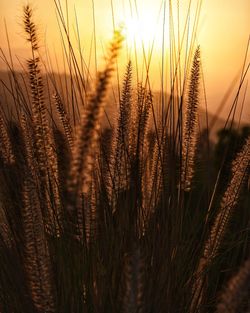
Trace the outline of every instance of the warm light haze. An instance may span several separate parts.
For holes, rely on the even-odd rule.
[[[111,37],[113,29],[122,26],[126,42],[122,57],[120,59],[121,69],[126,63],[128,58],[134,59],[136,50],[137,63],[140,67],[145,61],[150,63],[150,80],[153,89],[160,90],[165,82],[161,80],[161,74],[162,64],[165,70],[169,67],[168,61],[170,50],[170,42],[171,30],[176,38],[176,45],[180,44],[186,21],[189,1],[173,1],[172,10],[174,30],[171,29],[171,25],[168,1],[156,0],[113,0],[113,2],[109,0],[76,0],[68,1],[69,11],[69,21],[71,37],[76,45],[82,43],[80,48],[84,59],[91,69],[99,68],[107,42]],[[216,1],[204,0],[201,7],[195,42],[201,46],[203,69],[208,102],[210,110],[214,111],[217,107],[233,81],[240,75],[244,60],[249,35],[250,5],[249,0],[232,1],[224,0]],[[52,66],[55,71],[63,72],[63,65],[56,66],[54,61],[55,55],[60,59],[62,48],[54,1],[50,0],[37,1],[31,0],[31,4],[35,9],[35,13],[39,27],[41,47],[45,48],[44,57],[49,55],[52,62]],[[22,30],[20,26],[22,7],[26,2],[21,0],[0,0],[1,27],[3,31],[5,20],[8,30],[12,54],[18,56],[20,61],[25,57],[29,47],[24,43]],[[195,26],[195,15],[198,1],[193,1],[189,20],[190,29]],[[5,31],[0,32],[0,46],[7,53],[7,43]],[[245,105],[243,116],[244,121],[250,120],[250,112],[249,105]],[[238,86],[236,84],[230,97],[231,101]],[[185,44],[190,40],[192,35],[190,30],[189,38],[185,37]],[[250,99],[250,92],[247,90],[246,101]],[[222,113],[226,115],[229,111],[225,108]],[[62,6],[65,10],[65,1],[61,1]],[[179,14],[177,14],[177,3],[179,3]],[[20,67],[19,61],[16,61],[17,67]],[[249,53],[246,61],[249,62]],[[96,46],[96,57],[94,52]]]
[[[246,313],[250,313],[250,53],[250,0],[0,0],[0,313]]]

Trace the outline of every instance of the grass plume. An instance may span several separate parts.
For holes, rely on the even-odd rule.
[[[88,62],[84,61],[78,24],[77,29],[78,44],[75,50],[71,36],[68,1],[64,7],[60,1],[54,1],[61,33],[64,68],[70,75],[58,75],[51,69],[52,65],[43,60],[33,9],[27,4],[23,9],[23,28],[31,55],[26,61],[26,71],[19,75],[6,57],[2,57],[11,71],[8,75],[13,87],[1,80],[2,89],[15,101],[15,110],[13,115],[6,97],[1,100],[0,123],[0,268],[0,312],[27,313],[57,312],[64,313],[115,313],[119,312],[144,313],[249,312],[249,304],[246,299],[249,288],[249,188],[250,128],[226,122],[225,127],[218,135],[217,143],[209,140],[210,129],[199,128],[198,116],[202,115],[202,82],[201,47],[196,47],[198,18],[201,1],[198,1],[195,22],[191,37],[191,8],[187,13],[185,26],[182,34],[180,25],[175,23],[175,6],[171,1],[163,7],[170,17],[170,48],[167,54],[163,43],[162,50],[162,89],[159,94],[151,88],[150,66],[151,58],[143,47],[143,68],[141,74],[139,67],[139,51],[135,51],[135,58],[129,53],[123,76],[117,59],[124,39],[120,31],[116,31],[107,51],[104,67],[92,81],[91,54]],[[97,38],[94,32],[92,42],[95,51]],[[95,56],[95,65],[98,70],[97,52],[91,51]],[[241,85],[236,96],[241,96]],[[231,278],[239,267],[239,272]],[[207,125],[209,116],[206,112]]]

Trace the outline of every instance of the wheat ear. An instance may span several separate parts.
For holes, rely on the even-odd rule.
[[[11,142],[5,125],[4,124],[4,119],[3,121],[1,110],[0,112],[0,156],[3,160],[5,164],[13,164],[15,161],[15,159],[13,151]]]
[[[132,65],[131,61],[129,61],[123,81],[123,86],[121,99],[119,103],[119,110],[117,119],[118,123],[113,134],[113,141],[114,143],[112,147],[111,158],[111,177],[109,185],[111,185],[110,197],[114,200],[118,195],[120,190],[126,187],[127,177],[128,154],[129,144],[130,125],[131,111],[131,93],[132,71]]]
[[[187,103],[185,108],[184,119],[182,146],[182,158],[181,181],[181,188],[186,191],[189,191],[194,171],[194,161],[196,148],[197,138],[198,112],[199,94],[200,72],[200,48],[198,47],[195,52],[192,66],[191,70],[191,74],[188,92]]]
[[[77,131],[73,149],[72,158],[68,182],[68,187],[69,203],[66,211],[72,216],[72,212],[76,219],[77,219],[78,212],[81,220],[82,211],[82,194],[87,195],[90,187],[92,170],[95,159],[94,154],[98,139],[98,133],[99,125],[103,112],[103,107],[111,77],[114,70],[114,63],[117,57],[123,39],[119,31],[115,31],[113,40],[110,49],[105,70],[99,74],[99,75],[95,92],[90,98],[83,112],[80,125]],[[82,225],[82,221],[76,223]],[[76,209],[76,216],[74,213]]]
[[[205,280],[205,272],[209,267],[211,263],[216,256],[221,244],[231,217],[234,210],[237,206],[241,192],[243,184],[249,175],[250,149],[250,135],[246,141],[241,151],[237,155],[232,164],[232,177],[230,181],[222,198],[220,206],[213,225],[210,232],[204,248],[203,254],[198,265],[195,275],[195,282],[193,288],[194,293],[193,297],[192,306],[200,305],[202,301],[204,296]]]
[[[26,174],[26,178],[24,182],[23,199],[23,212],[22,212],[24,231],[24,240],[25,258],[24,262],[31,294],[34,305],[37,308],[38,312],[55,312],[55,301],[53,293],[53,288],[51,272],[51,267],[47,242],[45,236],[45,232],[41,208],[36,186],[38,186],[30,171],[27,170]]]
[[[43,195],[47,208],[48,222],[48,226],[52,232],[59,232],[60,209],[61,205],[60,198],[58,172],[58,167],[56,154],[54,150],[54,144],[47,117],[44,99],[43,82],[39,67],[40,61],[38,54],[38,39],[36,26],[33,21],[33,12],[30,6],[28,5],[24,7],[24,27],[27,37],[28,42],[30,42],[31,46],[32,58],[27,61],[28,65],[30,83],[32,98],[32,118],[34,126],[35,139],[35,143],[38,161],[38,168],[39,174],[43,183]]]
[[[55,103],[59,117],[63,127],[70,149],[72,150],[73,144],[73,136],[72,129],[69,118],[65,110],[64,105],[59,94],[56,92],[54,96]]]

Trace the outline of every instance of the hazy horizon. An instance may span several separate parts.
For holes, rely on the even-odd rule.
[[[142,50],[140,41],[144,42],[146,52],[154,39],[154,49],[150,69],[150,80],[153,90],[161,90],[162,42],[162,26],[164,17],[166,25],[169,23],[167,6],[165,18],[163,13],[164,1],[158,0],[154,1],[146,0],[142,1],[94,0],[94,10],[95,24],[93,24],[93,8],[91,0],[86,1],[74,0],[69,3],[70,30],[73,41],[77,42],[76,15],[78,25],[83,57],[93,71],[101,66],[106,45],[112,34],[113,26],[125,24],[127,38],[123,54],[120,59],[119,68],[121,74],[124,70],[126,61],[133,52],[133,40],[137,41],[137,50],[139,62],[143,60],[140,50]],[[202,60],[205,85],[209,110],[215,112],[231,84],[240,73],[242,69],[249,33],[248,21],[250,17],[250,4],[248,0],[232,1],[223,0],[219,2],[209,1],[203,1],[195,43],[201,45]],[[33,0],[29,1],[35,10],[35,18],[38,24],[43,57],[46,58],[45,47],[49,52],[51,59],[56,55],[60,59],[61,48],[59,29],[56,19],[54,0],[45,0],[41,2]],[[13,56],[18,55],[23,65],[29,48],[24,39],[24,35],[20,25],[22,18],[22,6],[28,2],[15,0],[10,2],[6,0],[1,0],[0,5],[2,30],[4,27],[4,20],[6,22],[10,39],[10,44]],[[180,35],[184,25],[188,1],[184,1],[180,5],[179,27]],[[246,121],[250,120],[250,108],[247,104],[250,99],[249,87],[245,99],[246,103],[243,112],[243,119]],[[236,92],[239,83],[237,81],[228,100],[228,105],[222,112],[223,118],[228,114],[229,107]],[[169,55],[169,30],[167,25],[164,34],[165,41],[164,52],[166,61]],[[7,55],[7,42],[4,30],[0,35],[0,46]],[[96,38],[96,60],[93,51],[93,42],[92,38],[94,26]],[[190,19],[190,25],[194,24],[195,6],[198,1],[193,1],[194,6]],[[55,62],[52,61],[55,71],[63,72],[63,66],[56,67]],[[240,101],[243,97],[245,86],[244,84]],[[4,69],[3,63],[0,62],[1,69]],[[21,65],[16,61],[17,69]],[[168,65],[165,60],[165,71]],[[250,77],[248,73],[245,82]],[[246,60],[249,62],[249,53]],[[177,5],[174,0],[173,7]],[[178,31],[176,25],[174,31]],[[66,4],[62,0],[62,5]],[[112,17],[112,8],[114,13]]]

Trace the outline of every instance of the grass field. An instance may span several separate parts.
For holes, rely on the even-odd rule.
[[[161,313],[192,313],[196,312],[241,313],[250,312],[250,237],[250,177],[250,126],[241,124],[235,117],[242,104],[239,99],[249,65],[245,62],[238,88],[227,119],[215,140],[210,138],[218,116],[209,121],[207,106],[201,123],[201,101],[204,97],[204,85],[202,71],[202,49],[193,39],[185,54],[185,69],[177,56],[182,54],[183,49],[174,51],[171,60],[170,90],[167,94],[163,89],[157,98],[151,89],[149,70],[141,81],[137,81],[138,69],[130,59],[124,69],[118,68],[118,62],[125,39],[121,30],[116,30],[107,50],[103,69],[98,71],[95,83],[91,83],[87,71],[82,69],[70,40],[61,7],[56,8],[64,33],[65,55],[70,71],[67,80],[51,72],[40,56],[40,44],[37,33],[36,19],[30,5],[23,7],[23,29],[31,53],[21,73],[16,71],[10,58],[2,55],[8,69],[8,77],[1,79],[2,92],[0,113],[0,313],[86,312]],[[11,99],[12,106],[7,108],[7,99]],[[114,108],[107,111],[107,103]]]

